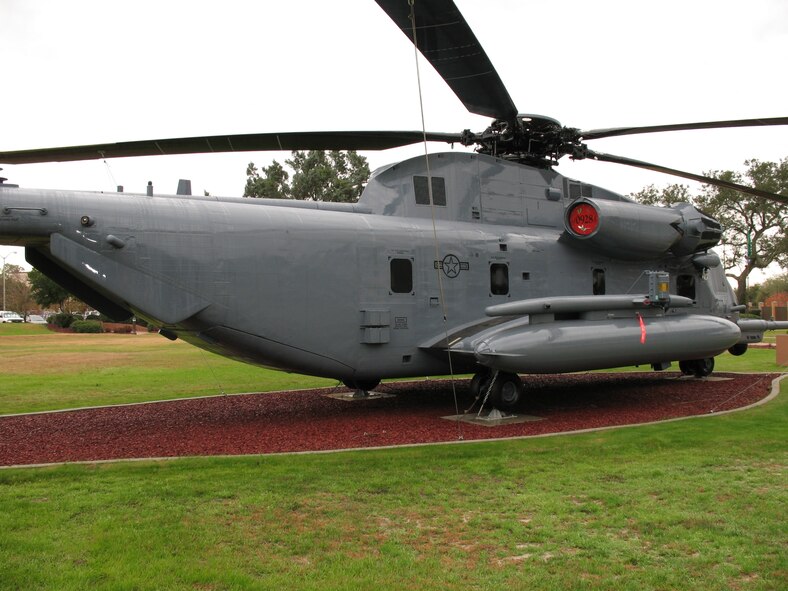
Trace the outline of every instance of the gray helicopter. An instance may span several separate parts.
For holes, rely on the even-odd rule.
[[[13,164],[200,152],[318,149],[380,150],[426,141],[475,146],[475,153],[446,152],[408,160],[375,170],[357,204],[191,196],[185,186],[173,196],[24,189],[0,181],[0,244],[23,246],[29,263],[105,315],[121,320],[133,314],[159,327],[161,334],[251,364],[337,379],[361,393],[374,389],[381,379],[455,373],[474,374],[470,389],[501,407],[515,407],[523,395],[522,373],[557,373],[638,365],[664,369],[675,361],[686,375],[707,376],[713,371],[715,356],[727,350],[740,355],[767,330],[788,328],[788,323],[739,319],[744,306],[737,303],[714,250],[723,232],[719,222],[687,203],[668,208],[641,205],[613,191],[562,176],[554,168],[561,157],[586,158],[654,170],[787,203],[788,197],[590,149],[585,141],[621,135],[701,129],[788,124],[788,117],[589,130],[564,127],[551,117],[520,114],[483,49],[452,0],[376,0],[419,49],[470,112],[494,119],[483,132],[364,131],[273,133],[165,139],[0,153],[0,162]]]

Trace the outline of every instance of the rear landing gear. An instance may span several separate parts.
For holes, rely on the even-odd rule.
[[[518,375],[505,372],[493,372],[489,370],[484,370],[474,375],[470,384],[470,390],[476,400],[485,401],[493,407],[505,410],[512,410],[519,404],[523,393],[523,383]]]
[[[684,375],[693,375],[696,377],[700,378],[709,376],[713,371],[715,363],[714,358],[705,358],[703,359],[679,361],[679,368]]]

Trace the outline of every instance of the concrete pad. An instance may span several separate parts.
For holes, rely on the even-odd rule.
[[[477,413],[470,413],[459,415],[455,415],[440,417],[447,420],[459,421],[471,424],[488,427],[493,427],[539,421],[544,419],[541,417],[531,415],[503,413],[494,408],[493,410],[484,412],[477,416]]]
[[[734,378],[727,377],[709,376],[699,378],[693,375],[682,375],[676,379],[683,380],[699,380],[703,381],[714,382],[729,381]]]
[[[357,392],[353,391],[354,392],[340,392],[325,394],[322,396],[329,398],[350,402],[366,401],[371,400],[395,397],[397,395],[388,393],[371,391],[373,392],[368,392],[366,396],[360,396]]]

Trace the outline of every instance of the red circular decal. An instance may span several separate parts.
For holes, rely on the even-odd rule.
[[[571,230],[576,234],[582,236],[587,236],[593,233],[598,228],[599,222],[599,218],[597,210],[592,206],[586,203],[581,203],[572,208],[569,215],[569,225]]]

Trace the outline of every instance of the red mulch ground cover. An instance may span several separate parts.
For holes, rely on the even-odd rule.
[[[350,403],[323,396],[331,390],[316,390],[227,396],[0,418],[0,466],[131,458],[311,451],[450,441],[458,440],[458,423],[440,417],[456,414],[451,384],[446,381],[383,384],[379,389],[397,396]],[[520,412],[544,418],[539,421],[493,427],[461,423],[462,439],[473,440],[533,435],[644,422],[702,414],[746,406],[766,397],[777,374],[714,374],[727,380],[680,379],[677,373],[538,375],[524,376],[527,395]],[[460,413],[471,404],[466,380],[456,382]]]

